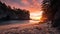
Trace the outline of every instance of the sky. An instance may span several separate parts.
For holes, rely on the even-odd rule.
[[[31,14],[32,13],[35,13],[40,12],[41,8],[41,5],[43,0],[0,0],[7,5],[11,6],[12,7],[23,9],[29,10]]]

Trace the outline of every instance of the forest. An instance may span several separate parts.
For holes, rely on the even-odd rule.
[[[21,10],[23,9],[13,7],[13,9],[9,6],[7,6],[4,2],[3,4],[0,0],[0,20],[29,20],[30,18],[30,12],[27,10]]]

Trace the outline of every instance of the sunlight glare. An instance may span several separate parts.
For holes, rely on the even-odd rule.
[[[41,11],[37,13],[32,13],[30,14],[30,18],[33,20],[40,20],[40,19],[42,16],[43,11]]]

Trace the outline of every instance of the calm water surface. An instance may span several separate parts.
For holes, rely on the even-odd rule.
[[[11,20],[9,21],[5,21],[1,23],[0,24],[1,25],[12,24],[19,24],[30,23],[38,23],[40,21],[32,20]]]

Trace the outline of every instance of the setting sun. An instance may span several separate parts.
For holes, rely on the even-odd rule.
[[[43,11],[41,11],[37,13],[32,13],[30,14],[30,18],[33,20],[40,20],[40,19],[42,16]]]

